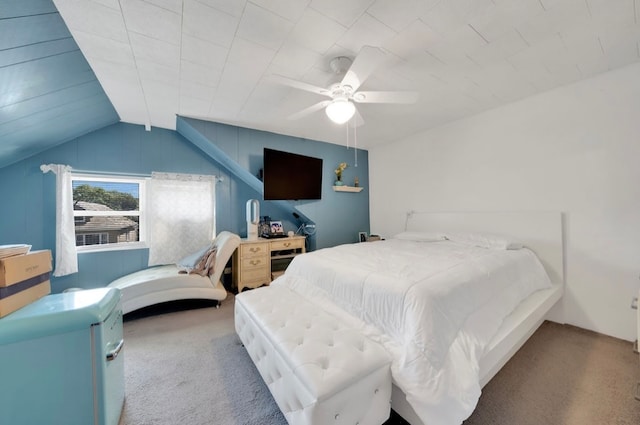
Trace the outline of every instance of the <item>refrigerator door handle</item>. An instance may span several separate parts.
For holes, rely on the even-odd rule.
[[[122,349],[124,345],[124,341],[125,340],[121,339],[115,348],[107,353],[106,356],[106,360],[108,361],[112,361],[116,359]]]

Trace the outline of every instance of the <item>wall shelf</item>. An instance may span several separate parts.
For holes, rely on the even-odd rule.
[[[335,191],[342,192],[359,192],[363,190],[364,189],[363,187],[343,186],[333,186],[333,190]]]

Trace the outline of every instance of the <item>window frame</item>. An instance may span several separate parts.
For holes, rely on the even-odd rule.
[[[133,242],[118,242],[103,244],[87,245],[75,246],[78,253],[94,252],[113,251],[148,248],[146,241],[147,212],[146,205],[146,185],[149,179],[148,177],[144,177],[124,175],[95,174],[79,173],[71,172],[71,178],[72,192],[75,181],[81,181],[113,183],[130,183],[138,185],[138,211],[109,211],[73,210],[74,222],[77,223],[77,217],[98,216],[137,216],[139,219],[138,223],[139,241]],[[77,238],[77,235],[74,225],[74,233]]]

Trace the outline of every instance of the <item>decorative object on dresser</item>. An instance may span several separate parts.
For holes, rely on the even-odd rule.
[[[254,199],[249,199],[246,204],[246,211],[247,233],[247,239],[254,240],[258,238],[259,234],[258,230],[259,216],[259,204],[258,200]]]
[[[246,288],[251,289],[266,285],[283,273],[291,260],[296,256],[305,252],[305,236],[295,236],[273,239],[273,240],[261,238],[254,240],[243,239],[233,257],[233,265],[232,270],[234,286],[240,294]]]

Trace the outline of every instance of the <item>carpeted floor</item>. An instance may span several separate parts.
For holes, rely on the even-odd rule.
[[[213,424],[246,425],[286,425],[285,420],[235,334],[233,323],[233,296],[229,296],[218,310],[206,302],[180,302],[157,306],[129,314],[125,318],[125,367],[126,399],[120,425],[198,425]],[[640,425],[640,402],[634,399],[635,384],[640,380],[640,363],[630,343],[568,326],[545,322],[529,341],[484,389],[477,409],[463,425],[590,425]],[[394,415],[386,424],[403,424],[402,419]]]

